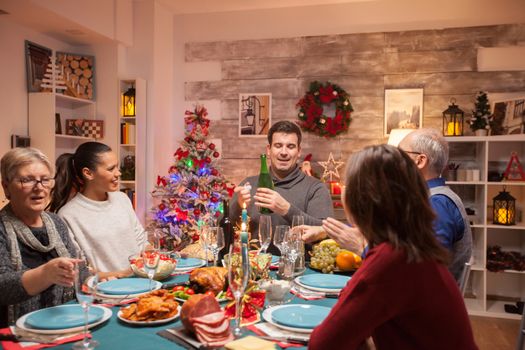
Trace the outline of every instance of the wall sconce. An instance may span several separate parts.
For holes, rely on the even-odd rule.
[[[443,136],[462,136],[463,132],[464,112],[455,104],[456,100],[453,98],[450,100],[451,104],[443,113]]]
[[[247,111],[244,115],[245,119],[246,119],[247,125],[251,127],[253,131],[252,133],[255,134],[256,132],[256,120],[258,120],[260,126],[263,125],[265,120],[261,118],[261,103],[259,99],[255,96],[251,95],[244,99],[242,99],[243,109]]]

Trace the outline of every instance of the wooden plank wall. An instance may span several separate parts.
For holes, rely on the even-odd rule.
[[[186,62],[217,61],[221,62],[222,80],[187,82],[185,86],[185,99],[191,101],[216,99],[221,101],[221,120],[212,121],[210,138],[222,138],[222,160],[220,165],[228,179],[237,183],[247,176],[258,173],[258,157],[268,142],[264,138],[238,138],[238,93],[247,92],[272,93],[272,122],[280,120],[297,120],[296,102],[305,94],[311,80],[330,81],[349,91],[354,110],[350,127],[347,133],[335,139],[328,139],[305,133],[302,146],[304,155],[312,152],[314,161],[325,161],[331,151],[336,158],[346,159],[351,153],[367,145],[385,142],[383,135],[384,90],[390,88],[424,88],[423,126],[441,128],[442,112],[447,108],[452,97],[456,98],[456,104],[467,113],[471,112],[476,93],[480,90],[495,92],[525,91],[525,71],[479,72],[477,68],[477,48],[525,45],[525,24],[398,32],[354,34],[276,39],[187,43],[185,47]]]

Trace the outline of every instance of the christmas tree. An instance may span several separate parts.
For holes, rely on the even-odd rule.
[[[473,131],[481,129],[490,129],[490,107],[487,95],[484,91],[479,91],[476,97],[475,106],[475,110],[471,112],[473,113],[472,117],[470,120],[470,126]]]
[[[216,160],[220,156],[215,144],[206,141],[210,122],[207,118],[207,110],[202,106],[197,106],[193,112],[185,111],[185,136],[184,140],[174,154],[174,164],[169,168],[168,175],[157,177],[157,183],[152,194],[157,200],[157,204],[152,210],[154,214],[154,226],[162,231],[161,245],[168,249],[181,249],[191,243],[198,241],[202,225],[211,224],[223,214],[222,199],[226,196],[231,196],[233,189],[215,166]]]

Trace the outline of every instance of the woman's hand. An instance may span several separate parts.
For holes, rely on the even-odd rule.
[[[51,260],[42,266],[43,270],[43,274],[50,284],[55,284],[66,287],[73,287],[75,278],[75,268],[77,263],[81,262],[81,260],[69,258],[60,257]]]
[[[316,226],[302,225],[298,227],[303,230],[302,239],[305,243],[311,244],[319,241],[328,237],[322,226]]]
[[[359,255],[361,255],[366,245],[366,240],[358,229],[354,227],[351,227],[335,219],[331,218],[328,218],[323,221],[322,229],[327,233],[329,237],[333,239],[343,248],[353,252]]]

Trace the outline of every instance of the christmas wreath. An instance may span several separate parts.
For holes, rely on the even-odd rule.
[[[353,109],[349,99],[349,95],[345,90],[338,86],[329,82],[323,83],[315,81],[310,84],[308,92],[299,101],[296,106],[299,110],[298,117],[300,121],[299,124],[303,130],[315,133],[321,136],[333,137],[347,130],[351,119],[350,115]],[[323,106],[328,106],[335,103],[335,116],[330,116],[325,115]]]

